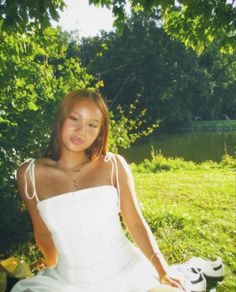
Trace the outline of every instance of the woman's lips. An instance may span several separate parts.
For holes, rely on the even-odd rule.
[[[81,139],[79,138],[72,138],[71,140],[73,144],[79,145],[85,142]]]

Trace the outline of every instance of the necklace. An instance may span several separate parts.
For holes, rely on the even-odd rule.
[[[78,180],[80,175],[80,172],[83,167],[88,161],[86,161],[80,165],[78,169],[77,167],[74,169],[70,169],[66,168],[63,166],[58,162],[56,162],[59,167],[68,177],[73,182],[73,186],[74,190],[78,190],[79,188],[79,184]],[[73,172],[77,174],[75,178],[74,178],[70,175],[69,175],[68,171],[69,171]]]

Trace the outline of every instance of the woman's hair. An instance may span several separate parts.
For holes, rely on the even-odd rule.
[[[98,136],[91,146],[87,149],[85,151],[88,156],[90,160],[96,160],[101,155],[107,153],[108,149],[108,123],[109,119],[107,106],[102,96],[97,92],[85,89],[80,89],[70,93],[63,98],[59,106],[54,124],[51,135],[48,148],[46,152],[46,156],[54,160],[59,160],[61,153],[61,132],[62,126],[65,120],[68,115],[71,108],[75,103],[82,99],[89,99],[93,101],[97,105],[100,110],[102,114],[102,124]]]

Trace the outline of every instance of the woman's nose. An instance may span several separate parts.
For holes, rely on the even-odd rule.
[[[85,127],[83,122],[81,121],[77,124],[76,129],[76,131],[78,131],[82,133],[84,132]]]

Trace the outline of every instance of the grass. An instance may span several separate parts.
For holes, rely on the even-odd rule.
[[[221,292],[225,291],[230,292],[236,291],[236,253],[235,249],[236,241],[236,230],[235,226],[236,220],[235,214],[236,200],[235,174],[236,164],[236,159],[228,154],[223,155],[221,163],[209,161],[199,164],[185,161],[180,158],[166,158],[152,150],[152,160],[146,160],[139,164],[130,164],[134,176],[137,194],[143,214],[145,218],[152,230],[161,250],[170,264],[184,262],[194,256],[199,256],[211,260],[215,260],[218,256],[222,257],[223,262],[225,266],[225,279],[217,287],[217,291]],[[29,262],[33,262],[40,256],[36,247],[31,242],[20,248],[15,254]]]
[[[199,256],[208,259],[213,260],[221,256],[225,265],[225,278],[223,282],[218,285],[217,291],[236,291],[236,286],[235,282],[236,278],[235,245],[235,205],[236,201],[235,192],[235,174],[234,170],[225,168],[214,168],[210,169],[200,168],[194,168],[196,169],[165,171],[154,173],[134,173],[137,193],[142,209],[145,218],[152,230],[163,253],[170,264],[183,262],[194,256]]]
[[[193,121],[191,126],[191,130],[235,130],[236,128],[236,120],[218,120],[210,121],[212,120],[208,120],[204,121]]]

